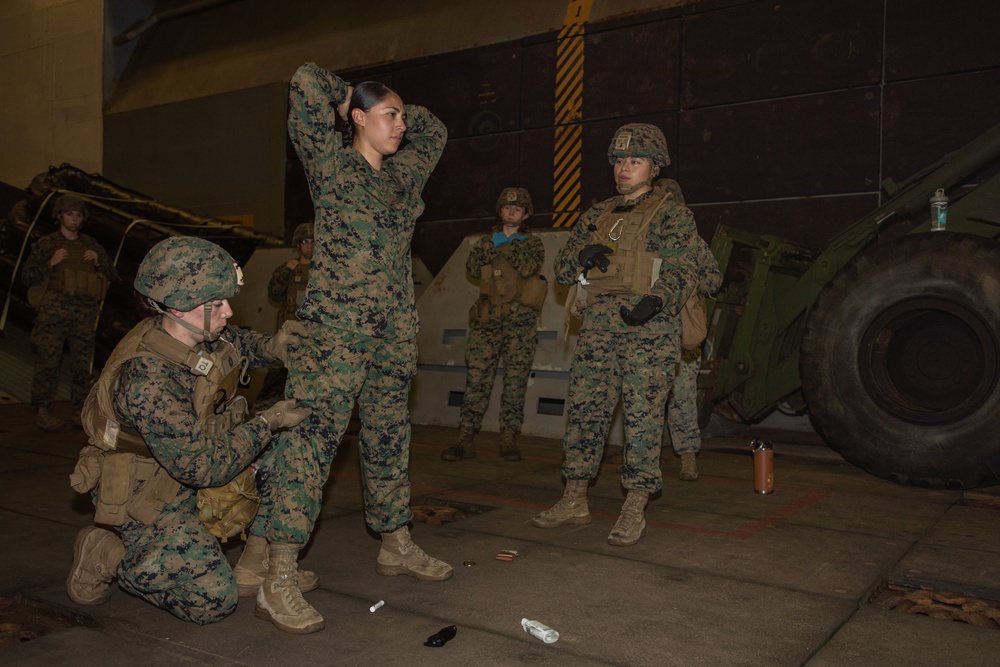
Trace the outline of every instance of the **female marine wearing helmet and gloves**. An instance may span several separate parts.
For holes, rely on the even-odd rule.
[[[588,481],[597,475],[614,409],[621,395],[624,408],[625,442],[621,476],[628,496],[607,542],[617,546],[635,545],[645,530],[644,509],[649,495],[662,489],[659,459],[665,407],[681,347],[681,326],[678,314],[696,281],[690,242],[697,232],[691,212],[666,193],[653,189],[651,182],[669,162],[663,131],[651,124],[626,124],[616,132],[607,151],[619,195],[592,206],[574,226],[570,239],[555,258],[556,279],[563,285],[577,284],[577,304],[582,313],[582,323],[571,367],[568,400],[568,427],[564,440],[566,488],[562,499],[532,520],[536,527],[552,528],[568,524],[590,524],[591,518],[587,504]]]
[[[275,447],[258,459],[277,429],[294,426],[310,413],[287,400],[248,420],[246,400],[235,392],[241,371],[284,357],[296,331],[287,329],[271,337],[226,325],[233,313],[228,300],[239,292],[243,274],[233,260],[221,247],[199,238],[173,237],[158,243],[141,263],[134,285],[157,314],[142,321],[119,342],[86,400],[82,416],[90,444],[82,450],[70,484],[78,491],[91,493],[96,509],[95,524],[79,531],[74,548],[74,562],[67,581],[68,596],[80,605],[97,605],[110,599],[110,582],[117,577],[119,586],[180,618],[201,624],[219,621],[236,609],[237,582],[216,538],[199,517],[197,490],[224,485],[257,461],[257,467],[273,475]],[[241,565],[263,570],[262,562],[254,565],[245,550]]]

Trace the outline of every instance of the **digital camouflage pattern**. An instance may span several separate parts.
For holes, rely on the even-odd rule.
[[[201,624],[219,621],[235,609],[238,597],[233,572],[218,542],[198,516],[197,489],[221,486],[250,465],[271,440],[270,427],[261,419],[252,419],[218,435],[208,435],[192,403],[197,377],[186,367],[158,357],[139,357],[123,363],[114,403],[115,411],[122,423],[138,430],[158,463],[182,485],[178,493],[150,526],[131,519],[118,529],[126,549],[118,574],[119,586],[184,620]],[[271,361],[263,346],[271,337],[227,326],[220,335],[255,367]],[[276,443],[258,460],[260,475],[267,476],[275,469],[275,459],[280,457],[280,443]],[[204,344],[210,350],[224,343],[218,342]],[[145,482],[137,482],[132,492],[137,493]]]
[[[60,272],[75,267],[88,267],[101,274],[109,281],[118,280],[118,274],[104,248],[90,236],[80,233],[76,240],[69,240],[59,231],[40,238],[34,245],[22,269],[22,280],[28,288],[51,283],[51,288],[46,289],[39,304],[31,335],[31,344],[37,356],[32,383],[31,407],[49,407],[57,392],[60,373],[64,365],[69,367],[71,376],[70,400],[73,406],[81,406],[92,383],[91,362],[94,350],[97,321],[100,311],[100,297],[90,294],[71,294],[61,291]],[[47,263],[58,248],[66,248],[71,255],[51,269]],[[81,258],[86,250],[92,250],[98,254],[97,267]]]
[[[467,373],[460,422],[478,431],[488,405],[498,364],[502,361],[504,369],[500,413],[500,428],[519,434],[524,420],[524,403],[527,384],[537,344],[538,315],[536,311],[514,300],[507,313],[485,322],[471,315],[465,358]],[[538,237],[528,234],[525,239],[508,241],[497,247],[491,235],[484,236],[472,248],[466,262],[466,271],[470,277],[478,279],[484,266],[491,263],[502,252],[521,278],[531,278],[540,272],[544,259],[544,246]],[[489,302],[484,294],[479,300]],[[472,313],[477,313],[477,306],[473,306]]]
[[[307,543],[322,504],[322,492],[342,438],[347,429],[356,397],[361,425],[359,436],[364,511],[368,526],[377,533],[391,532],[411,521],[409,467],[410,422],[407,404],[410,383],[416,370],[417,351],[415,339],[391,341],[333,329],[305,321],[308,333],[290,355],[286,395],[314,412],[294,429],[279,435],[283,460],[277,463],[277,476],[268,480],[276,491],[262,494],[262,506],[251,532],[264,535],[270,542]]]
[[[616,131],[609,146],[608,153],[609,162],[613,165],[617,158],[632,157],[644,157],[652,159],[661,169],[670,164],[665,136],[661,130],[655,125],[643,123],[633,123],[624,125]]]
[[[514,205],[521,206],[529,217],[533,212],[533,208],[530,193],[524,188],[512,187],[503,189],[497,201],[496,208],[496,213],[500,214],[502,208],[507,205]]]
[[[597,474],[613,412],[620,395],[623,401],[625,429],[624,464],[620,470],[625,489],[653,493],[662,487],[659,459],[665,408],[680,352],[680,308],[697,280],[690,241],[697,232],[690,210],[671,199],[657,211],[648,228],[646,251],[657,252],[663,260],[659,277],[650,292],[663,301],[663,309],[643,325],[629,326],[621,319],[620,308],[632,309],[642,298],[638,295],[613,293],[591,296],[592,303],[585,309],[571,368],[568,401],[569,426],[564,441],[564,475],[569,479],[590,479]],[[577,257],[596,229],[595,222],[608,207],[623,212],[652,196],[663,196],[654,189],[627,203],[621,196],[598,203],[584,214],[555,258],[556,279],[562,284],[571,285],[583,269]]]
[[[406,142],[396,154],[384,159],[381,170],[375,170],[355,148],[342,146],[341,135],[334,131],[335,107],[346,98],[347,85],[333,73],[310,63],[298,69],[290,84],[289,133],[305,171],[317,218],[315,224],[316,238],[307,297],[299,312],[301,318],[346,331],[387,339],[403,339],[415,337],[417,324],[410,249],[416,218],[425,210],[420,194],[444,149],[447,136],[446,127],[423,106],[405,105]]]
[[[216,300],[232,298],[238,294],[243,283],[242,272],[233,258],[221,247],[207,240],[195,237],[171,237],[156,244],[141,262],[134,283],[135,289],[141,294],[167,307],[182,311],[189,311],[200,305]]]
[[[286,397],[314,410],[296,429],[281,435],[289,465],[296,466],[278,479],[280,494],[265,500],[257,520],[266,515],[268,541],[304,544],[309,538],[322,501],[322,490],[357,398],[362,424],[359,439],[367,525],[377,532],[391,532],[410,521],[408,464],[410,425],[407,403],[411,379],[416,370],[416,310],[413,290],[410,245],[415,223],[424,207],[420,194],[445,145],[447,133],[443,124],[422,106],[405,105],[406,142],[376,170],[334,130],[336,106],[346,100],[347,84],[331,72],[310,63],[300,67],[290,82],[289,135],[305,170],[317,218],[315,245],[306,298],[297,315],[307,323],[308,335],[291,353]]]
[[[668,403],[667,422],[675,454],[696,453],[700,451],[701,440],[698,422],[697,391],[697,378],[701,366],[702,352],[700,347],[693,349],[682,349],[671,394]],[[698,235],[692,240],[694,264],[698,281],[698,293],[704,297],[716,293],[721,286],[722,276],[717,262],[708,244]]]

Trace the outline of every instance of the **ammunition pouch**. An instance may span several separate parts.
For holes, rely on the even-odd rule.
[[[503,308],[486,309],[481,307],[474,317],[474,321],[483,322],[506,316],[510,311],[510,304],[517,302],[540,313],[547,294],[547,282],[543,276],[537,275],[527,279],[522,278],[514,267],[505,256],[500,254],[489,264],[482,266],[480,280],[480,300],[477,304],[485,301],[494,306],[507,306]]]
[[[541,274],[532,277],[525,281],[520,300],[522,304],[540,313],[544,304],[548,291],[548,285],[546,279]]]

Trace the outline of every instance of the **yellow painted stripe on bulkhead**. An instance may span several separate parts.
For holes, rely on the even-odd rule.
[[[582,116],[584,56],[584,24],[588,21],[594,0],[570,0],[557,42],[554,122],[553,181],[553,227],[569,227],[577,221],[580,215],[580,190],[582,138],[582,129],[579,123]]]

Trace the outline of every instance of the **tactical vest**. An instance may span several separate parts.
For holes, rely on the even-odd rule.
[[[306,296],[306,289],[308,284],[310,264],[299,263],[293,270],[289,282],[285,300],[281,317],[281,323],[290,319],[295,319],[297,311],[304,301]]]
[[[616,212],[613,206],[604,211],[595,223],[595,229],[591,234],[587,244],[604,244],[614,251],[607,256],[610,262],[606,273],[594,268],[587,273],[586,293],[593,295],[616,294],[648,295],[659,276],[662,259],[658,252],[646,251],[649,225],[655,215],[671,197],[669,193],[662,197],[649,197],[628,211]]]
[[[56,249],[65,248],[68,252],[67,258],[52,268],[47,282],[46,289],[60,292],[68,295],[75,295],[91,297],[97,300],[103,298],[108,282],[104,274],[95,267],[94,263],[83,258],[84,252],[90,248],[79,239],[73,240],[67,239],[61,234],[57,234]]]
[[[99,378],[86,399],[81,418],[90,443],[82,452],[70,484],[78,491],[85,492],[98,487],[95,522],[115,526],[124,524],[131,518],[148,525],[157,519],[164,506],[174,500],[181,486],[152,456],[145,442],[136,430],[118,421],[113,402],[123,364],[132,359],[143,357],[159,358],[187,369],[196,376],[194,404],[205,435],[211,437],[229,431],[244,420],[248,411],[246,400],[235,393],[242,369],[241,357],[233,345],[224,340],[218,341],[216,351],[198,353],[156,326],[157,318],[147,318],[128,333],[114,350]],[[134,494],[137,482],[144,482]]]
[[[490,263],[482,267],[480,277],[480,299],[473,307],[472,316],[482,322],[503,317],[509,314],[514,303],[519,303],[540,313],[547,291],[547,283],[540,274],[527,279],[522,278],[507,258],[501,254]]]

